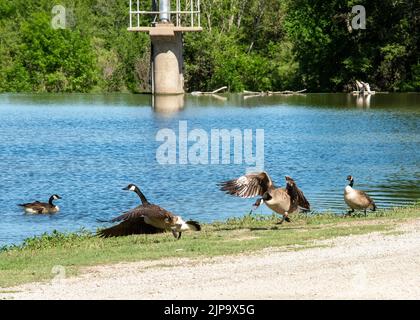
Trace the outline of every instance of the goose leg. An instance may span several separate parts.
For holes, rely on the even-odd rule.
[[[365,208],[364,212],[365,218],[367,215],[367,210]]]
[[[255,209],[256,210],[258,208],[263,200],[264,199],[261,198],[257,199],[249,213],[249,215],[251,215]]]
[[[282,215],[282,219],[278,222],[277,223],[277,224],[281,224],[285,221],[289,222],[291,221],[289,217],[288,218],[288,213],[286,212]]]
[[[279,220],[276,224],[280,225],[281,224],[284,222],[285,218],[285,216],[283,215],[281,220]]]
[[[182,232],[179,232],[177,239],[178,240],[181,238]]]
[[[350,210],[349,210],[345,216],[351,216],[352,214],[352,213],[356,210],[352,209]]]

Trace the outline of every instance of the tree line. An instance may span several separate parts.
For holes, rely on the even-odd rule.
[[[332,0],[328,1],[312,0],[201,0],[203,32],[184,34],[185,84],[187,91],[210,91],[215,88],[227,85],[231,91],[271,91],[307,89],[316,92],[351,91],[356,78],[371,83],[373,90],[392,91],[420,91],[420,57],[419,50],[420,0]],[[149,92],[150,41],[147,34],[128,32],[128,1],[118,0],[64,0],[59,3],[66,8],[67,28],[54,30],[51,23],[53,15],[51,10],[57,3],[53,0],[0,0],[0,92]],[[366,29],[354,29],[351,24],[353,17],[352,8],[356,5],[362,5],[366,11]]]

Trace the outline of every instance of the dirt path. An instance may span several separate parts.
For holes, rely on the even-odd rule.
[[[213,258],[197,260],[187,259],[170,259],[148,262],[125,263],[86,269],[81,276],[57,281],[45,284],[29,284],[6,290],[20,292],[0,293],[0,298],[13,299],[249,299],[385,299],[420,299],[420,220],[416,219],[398,227],[400,232],[386,235],[378,233],[359,236],[341,237],[326,241],[318,241],[314,243],[320,247],[295,251],[276,249],[266,249],[256,254]]]

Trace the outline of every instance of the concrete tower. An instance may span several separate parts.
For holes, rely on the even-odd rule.
[[[130,0],[130,25],[127,31],[138,32],[148,32],[150,36],[152,45],[152,92],[155,94],[179,94],[184,93],[183,54],[183,49],[182,32],[195,32],[202,31],[200,24],[200,0],[184,0],[181,5],[181,0],[174,0],[171,7],[171,0],[152,0],[151,10],[146,10],[150,4],[150,0]]]

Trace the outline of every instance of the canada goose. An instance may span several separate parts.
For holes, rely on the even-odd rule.
[[[144,195],[137,186],[133,184],[129,184],[128,186],[122,189],[135,192],[141,200],[142,204],[131,210],[107,222],[117,222],[121,221],[119,224],[99,231],[98,235],[102,237],[109,237],[124,236],[134,234],[151,234],[171,231],[173,235],[176,239],[180,239],[182,232],[187,230],[200,231],[201,227],[197,221],[185,221],[179,216],[177,216],[159,206],[149,203]]]
[[[263,196],[254,203],[254,210],[263,202],[271,209],[277,213],[281,214],[284,218],[279,222],[280,224],[285,220],[290,223],[290,220],[288,214],[297,211],[299,207],[310,211],[310,205],[303,193],[297,186],[294,180],[288,176],[285,177],[286,181],[286,188],[276,188],[268,174],[265,172],[258,172],[245,175],[233,180],[226,181],[221,183],[221,190],[226,192],[228,194],[238,196],[244,198],[249,198],[257,196]]]
[[[42,214],[49,214],[58,212],[60,209],[58,206],[53,204],[53,201],[56,200],[61,199],[60,195],[54,194],[49,199],[48,203],[41,202],[37,201],[31,203],[19,204],[17,205],[23,207],[24,209],[27,213]]]
[[[353,189],[354,178],[350,175],[345,179],[349,181],[349,185],[346,186],[344,192],[344,199],[346,203],[351,209],[348,213],[350,215],[356,210],[364,210],[365,217],[367,209],[371,209],[373,212],[377,208],[374,202],[364,191]]]

